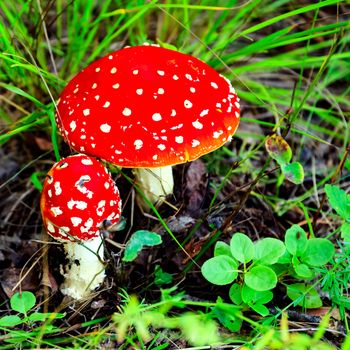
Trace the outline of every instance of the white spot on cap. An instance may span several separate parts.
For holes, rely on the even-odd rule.
[[[232,126],[228,126],[227,129],[228,131],[232,130]]]
[[[214,89],[218,89],[218,85],[214,82],[211,82],[210,84]]]
[[[157,70],[157,74],[161,76],[164,76],[165,74],[165,72],[161,70]]]
[[[133,75],[136,75],[140,72],[136,69],[134,70],[133,71]]]
[[[105,133],[109,133],[111,129],[111,126],[109,124],[105,123],[105,124],[100,125],[100,130]]]
[[[81,140],[85,140],[87,138],[86,135],[81,135],[80,138]]]
[[[131,109],[130,109],[126,107],[122,112],[123,115],[126,116],[130,116],[132,112]]]
[[[111,86],[115,89],[118,89],[120,85],[121,84],[117,83]]]
[[[157,160],[158,159],[158,155],[153,155],[152,158],[153,160]]]
[[[93,83],[92,88],[92,89],[96,89],[97,87],[97,83]]]
[[[158,90],[158,94],[164,94],[164,89],[163,88],[159,88]]]
[[[193,139],[191,145],[192,143],[192,147],[198,147],[196,146],[200,145],[200,141],[199,141],[195,139]]]
[[[197,90],[193,87],[190,87],[190,92],[195,93],[196,91]]]
[[[48,191],[48,195],[51,199],[52,195],[52,191],[50,188]]]
[[[142,95],[143,91],[144,90],[140,88],[136,90],[136,92],[138,95]]]
[[[85,225],[80,227],[80,231],[83,233],[88,233],[91,228],[93,225],[93,220],[94,219],[90,218],[83,224]]]
[[[235,117],[238,118],[240,117],[240,115],[238,111],[235,111]]]
[[[109,190],[110,184],[109,182],[105,182],[104,185],[104,186],[107,190],[108,188]]]
[[[166,149],[166,146],[164,144],[160,144],[157,146],[158,148],[159,149],[162,151]]]
[[[192,122],[193,127],[197,129],[201,129],[203,128],[203,124],[198,121],[198,118],[196,121]]]
[[[78,217],[71,217],[71,221],[73,226],[76,227],[80,225],[82,221],[82,219]]]
[[[185,108],[191,108],[192,106],[192,102],[188,100],[185,100],[184,103]]]
[[[171,114],[172,117],[176,116],[176,110],[174,109],[172,109]]]
[[[103,106],[103,108],[108,108],[110,106],[110,102],[108,101],[107,100]]]
[[[175,142],[179,143],[179,144],[183,143],[183,136],[176,136],[175,138]]]
[[[117,68],[115,67],[113,67],[110,72],[111,74],[115,74],[117,72]]]
[[[55,217],[56,217],[62,214],[64,212],[59,208],[61,207],[52,207],[50,210]]]
[[[71,200],[67,202],[67,204],[68,208],[72,210],[74,207],[74,205],[77,209],[81,210],[85,210],[87,207],[87,203],[83,201],[76,201],[72,199]]]
[[[93,163],[91,159],[87,158],[83,158],[81,161],[82,164],[85,165],[93,165]]]
[[[177,125],[172,127],[169,129],[174,130],[179,129],[183,127],[183,124],[179,124]]]
[[[106,201],[105,200],[101,200],[98,204],[98,206],[96,210],[96,212],[98,216],[102,216],[105,210]]]
[[[221,134],[222,136],[223,132],[222,130],[218,131],[219,132],[215,131],[213,134],[213,138],[219,138]]]
[[[79,90],[79,88],[76,88],[73,92],[75,95]]]
[[[88,116],[90,113],[90,109],[84,109],[83,112],[84,116]]]
[[[100,67],[97,67],[95,70],[95,72],[99,72],[100,71]]]
[[[173,75],[173,80],[178,80],[180,78],[176,75]]]
[[[154,121],[158,121],[162,120],[162,116],[158,113],[154,113],[152,116],[152,118]]]
[[[72,121],[70,124],[71,132],[74,132],[75,128],[76,130],[76,126],[77,126],[75,121]]]
[[[234,103],[236,107],[237,108],[239,109],[240,107],[240,105],[237,101]]]
[[[58,181],[54,183],[55,192],[55,196],[56,194],[57,196],[61,194],[62,192],[62,190],[60,186],[60,181],[59,183]]]
[[[54,233],[55,233],[55,228],[51,222],[49,220],[47,223],[47,228],[49,232]]]
[[[223,107],[222,106],[221,103],[216,103],[216,107],[219,108]]]
[[[200,114],[200,117],[202,117],[208,114],[209,113],[209,109],[207,109],[203,110]]]
[[[191,75],[189,74],[185,74],[185,76],[188,80],[192,81],[193,79]]]
[[[137,150],[141,149],[143,145],[143,141],[139,139],[137,139],[136,141],[135,139],[134,145],[136,150]]]
[[[113,57],[114,56],[110,55],[109,54],[108,59],[112,60],[110,59],[113,59]]]
[[[97,99],[95,100],[98,101],[100,97],[101,96],[97,95],[93,98]]]

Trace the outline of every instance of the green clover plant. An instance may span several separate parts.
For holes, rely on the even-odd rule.
[[[284,276],[291,276],[304,282],[286,285],[288,297],[296,304],[309,308],[321,307],[322,302],[316,290],[309,282],[319,274],[317,268],[327,264],[332,258],[334,254],[334,245],[325,238],[312,238],[308,239],[305,231],[296,224],[286,231],[285,242],[274,238],[264,238],[254,243],[247,235],[238,232],[233,235],[229,244],[219,241],[215,245],[213,257],[203,263],[201,270],[203,275],[209,282],[218,285],[225,285],[232,284],[229,291],[229,296],[232,302],[242,310],[250,308],[262,316],[267,316],[270,312],[265,305],[273,299],[273,291],[279,280],[282,281]]]

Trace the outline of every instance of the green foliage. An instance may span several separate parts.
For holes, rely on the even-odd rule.
[[[301,306],[305,308],[318,308],[322,306],[322,302],[315,288],[311,286],[307,285],[303,283],[296,283],[287,286],[287,294],[289,298],[295,302],[295,305]]]
[[[325,187],[325,191],[331,206],[344,221],[340,228],[341,234],[342,239],[343,237],[344,242],[350,243],[350,195],[343,190],[336,186],[327,184]]]
[[[120,308],[120,312],[114,314],[112,318],[116,328],[119,343],[130,337],[126,335],[131,331],[135,332],[143,341],[147,341],[151,340],[153,336],[151,330],[162,328],[179,330],[182,338],[187,340],[191,344],[195,346],[213,345],[219,342],[218,327],[216,323],[210,315],[188,312],[183,313],[178,316],[171,316],[167,314],[174,306],[181,307],[187,302],[182,301],[183,294],[173,294],[174,289],[162,291],[161,302],[151,305],[141,304],[135,296],[127,296],[124,304]]]
[[[242,263],[247,263],[251,261],[253,259],[255,250],[254,245],[250,238],[244,234],[240,233],[236,233],[232,238],[230,242],[230,247],[232,256],[238,261]]]
[[[238,269],[238,262],[233,258],[226,255],[220,255],[212,258],[206,261],[202,266],[202,273],[205,278],[210,282],[217,285],[224,285],[229,284],[237,278],[238,274],[237,267]]]
[[[172,283],[173,279],[172,275],[164,271],[163,270],[159,265],[156,265],[155,268],[155,284],[159,286],[161,285],[168,284]]]
[[[254,244],[248,236],[242,233],[235,233],[230,240],[230,245],[219,241],[215,245],[214,252],[215,256],[205,261],[202,267],[202,274],[209,282],[218,285],[232,284],[229,291],[229,296],[232,302],[242,310],[248,307],[263,316],[267,316],[269,312],[265,304],[271,301],[273,297],[272,290],[276,287],[279,277],[290,275],[301,280],[310,279],[316,276],[319,272],[317,268],[330,262],[334,255],[334,245],[325,238],[314,238],[308,239],[305,231],[299,225],[294,225],[286,231],[285,242],[272,238],[264,238],[259,240]],[[323,304],[316,290],[309,284],[296,283],[287,285],[287,294],[297,305],[301,305],[307,308],[318,307]]]
[[[20,292],[22,293],[17,292],[11,297],[10,302],[11,309],[17,313],[16,315],[7,315],[0,318],[0,328],[6,333],[5,342],[13,344],[20,344],[25,341],[35,337],[44,332],[56,332],[60,330],[50,325],[50,322],[64,317],[65,315],[61,313],[42,313],[34,310],[36,303],[36,298],[34,294],[27,291]],[[14,329],[12,328],[22,326],[31,327],[32,331],[28,332]]]
[[[295,184],[301,184],[304,179],[304,171],[302,165],[298,162],[291,162],[292,156],[292,151],[288,143],[279,135],[273,134],[266,139],[265,145],[266,149],[273,160],[274,160],[278,163],[284,176],[290,181]]]
[[[136,259],[139,252],[146,246],[150,247],[161,244],[162,240],[160,235],[156,233],[145,230],[139,230],[134,233],[126,245],[124,253],[123,261],[130,262]]]

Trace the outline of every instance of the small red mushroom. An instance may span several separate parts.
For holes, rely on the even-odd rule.
[[[97,160],[85,155],[79,154],[62,159],[51,168],[44,183],[40,204],[43,222],[47,232],[54,238],[64,243],[65,250],[69,261],[69,266],[65,267],[64,275],[65,281],[61,289],[62,293],[77,299],[83,298],[100,285],[105,277],[103,259],[103,247],[100,235],[100,229],[106,220],[110,224],[117,223],[120,217],[121,209],[121,203],[118,189],[106,168]]]
[[[71,80],[61,94],[56,119],[61,133],[70,146],[77,151],[103,159],[119,166],[137,168],[138,176],[151,178],[152,184],[145,190],[152,193],[159,191],[162,196],[172,192],[173,182],[171,168],[162,168],[193,160],[220,147],[231,139],[239,123],[240,113],[239,100],[230,82],[205,63],[191,56],[156,46],[147,46],[126,47],[92,63]],[[162,181],[163,173],[167,174],[167,179]],[[144,168],[152,168],[154,175]],[[157,192],[154,197],[160,197]]]

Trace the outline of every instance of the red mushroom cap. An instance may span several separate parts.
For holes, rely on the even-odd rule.
[[[106,219],[113,223],[119,222],[121,208],[121,202],[118,189],[106,168],[97,160],[85,155],[79,154],[62,159],[51,168],[44,183],[40,204],[44,225],[48,233],[56,239],[60,239],[65,241],[77,239],[82,240],[88,240],[98,236],[100,227],[104,220]]]
[[[96,156],[115,164],[125,167],[156,167],[172,165],[193,160],[220,147],[232,137],[238,125],[240,113],[239,99],[229,81],[205,63],[191,56],[156,46],[137,46],[122,49],[94,62],[86,68],[70,81],[62,93],[58,105],[57,122],[62,135],[72,148],[85,154]]]

